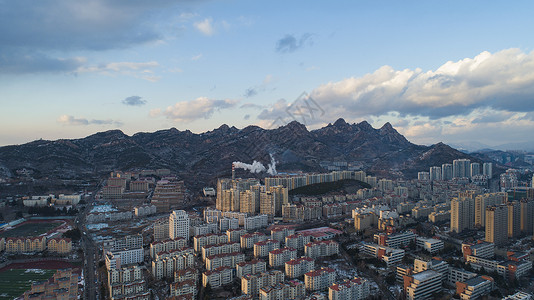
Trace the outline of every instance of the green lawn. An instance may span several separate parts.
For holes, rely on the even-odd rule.
[[[0,273],[0,300],[9,299],[14,299],[14,298],[22,295],[26,291],[31,289],[31,285],[32,281],[45,280],[53,276],[56,271],[54,270],[36,270],[32,269],[28,270],[24,269],[14,269],[6,271]]]
[[[23,224],[17,227],[4,232],[0,232],[0,237],[31,237],[38,236],[49,231],[62,224],[61,222],[53,222],[49,223],[29,223]]]

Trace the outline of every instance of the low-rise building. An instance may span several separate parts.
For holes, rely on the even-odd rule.
[[[385,262],[388,267],[394,266],[400,263],[404,257],[405,251],[401,249],[399,249],[373,244],[365,243],[361,249],[362,253],[370,256],[375,257]]]
[[[465,270],[452,267],[449,267],[449,271],[447,280],[447,284],[450,286],[456,286],[456,282],[463,282],[468,280],[477,276],[477,273],[471,272]]]
[[[438,239],[420,237],[416,237],[416,246],[420,249],[424,250],[430,253],[430,254],[434,254],[444,249],[444,242]]]
[[[441,290],[442,282],[441,283],[442,277],[440,273],[433,270],[428,270],[408,276],[404,276],[404,290],[406,294],[406,298],[410,300],[425,299],[432,299],[434,294],[438,294]]]
[[[51,238],[53,239],[49,239],[47,244],[48,252],[55,253],[62,255],[64,255],[69,254],[72,250],[72,242],[70,238]]]
[[[465,300],[478,299],[485,295],[489,294],[493,290],[494,284],[494,279],[488,276],[478,276],[467,280],[463,282],[456,282],[456,294],[460,296],[460,299]]]
[[[50,280],[36,281],[32,282],[30,290],[24,293],[24,299],[77,299],[78,295],[78,275],[71,269],[57,270]]]

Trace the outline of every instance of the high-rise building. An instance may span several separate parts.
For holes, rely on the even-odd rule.
[[[483,166],[483,175],[488,176],[491,180],[493,172],[492,167],[492,163],[490,162],[488,163],[484,163]]]
[[[274,206],[274,197],[272,193],[273,192],[267,191],[265,192],[261,192],[260,195],[260,214],[266,214],[264,215],[274,216],[274,211],[275,213]]]
[[[520,219],[520,203],[517,201],[507,202],[508,212],[508,237],[512,238],[517,237],[520,235],[521,220]]]
[[[471,163],[470,166],[470,178],[472,178],[478,175],[480,175],[480,164],[478,163]]]
[[[488,207],[486,210],[485,229],[485,240],[496,245],[501,245],[506,243],[508,235],[508,230],[507,226],[508,222],[507,218],[508,216],[508,209],[506,204],[500,204],[502,205]]]
[[[432,166],[434,167],[430,167],[430,172],[429,170],[430,175],[430,179],[431,181],[438,180],[442,180],[442,168],[437,166]]]
[[[282,186],[273,186],[269,188],[269,189],[272,194],[272,198],[274,211],[274,216],[278,216],[278,217],[282,216],[282,207],[287,204],[288,204],[289,199],[288,194],[288,189]]]
[[[241,192],[253,189],[253,186],[259,185],[259,181],[254,178],[241,179],[241,178],[234,179],[226,178],[219,178],[217,184],[217,190],[216,209],[223,211],[240,211],[240,206],[241,202],[240,200]]]
[[[240,212],[245,213],[247,213],[253,215],[259,212],[256,208],[256,203],[258,202],[259,204],[259,198],[260,197],[256,198],[256,193],[250,190],[248,190],[240,192]]]
[[[470,195],[466,194],[467,195],[461,195],[457,198],[453,198],[451,201],[451,231],[459,233],[466,229],[473,229],[475,222],[475,205],[474,194]]]
[[[485,226],[485,221],[486,211],[486,207],[498,205],[506,203],[507,199],[507,194],[503,192],[496,193],[488,193],[476,196],[475,201],[475,226]]]
[[[170,214],[169,219],[169,236],[171,239],[175,239],[178,237],[182,237],[189,241],[190,223],[189,217],[184,210],[175,210]]]
[[[453,168],[452,164],[442,164],[442,180],[447,181],[447,180],[451,180],[453,177]]]
[[[470,175],[470,160],[468,159],[456,159],[458,160],[453,160],[453,178],[468,178]]]
[[[522,232],[528,235],[532,234],[534,231],[534,200],[526,199],[522,199],[520,202],[520,226],[521,232]]]

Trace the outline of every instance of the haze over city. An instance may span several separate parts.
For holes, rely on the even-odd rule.
[[[172,128],[202,133],[226,124],[240,128],[253,124],[268,128],[278,119],[290,120],[285,109],[305,91],[323,111],[305,122],[309,129],[319,128],[342,117],[349,122],[367,121],[378,128],[388,121],[412,142],[421,144],[478,142],[485,146],[527,142],[534,127],[534,42],[531,31],[534,25],[532,2],[449,1],[445,2],[361,2],[345,1],[330,3],[302,1],[261,3],[253,1],[96,1],[7,1],[0,10],[0,99],[2,106],[0,122],[0,145],[19,144],[39,139],[79,138],[100,131],[119,129],[128,134]]]

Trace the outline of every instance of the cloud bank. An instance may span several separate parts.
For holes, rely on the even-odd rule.
[[[77,118],[73,116],[69,115],[61,115],[57,120],[57,122],[63,125],[73,126],[77,126],[100,125],[111,125],[119,127],[123,125],[122,122],[109,119],[104,120],[94,119],[89,120],[85,118]]]
[[[164,109],[154,109],[149,112],[152,117],[163,116],[176,122],[190,122],[199,119],[210,119],[214,112],[235,107],[236,107],[239,101],[230,99],[220,100],[211,99],[204,97],[200,97],[194,100],[178,102],[175,104]]]

